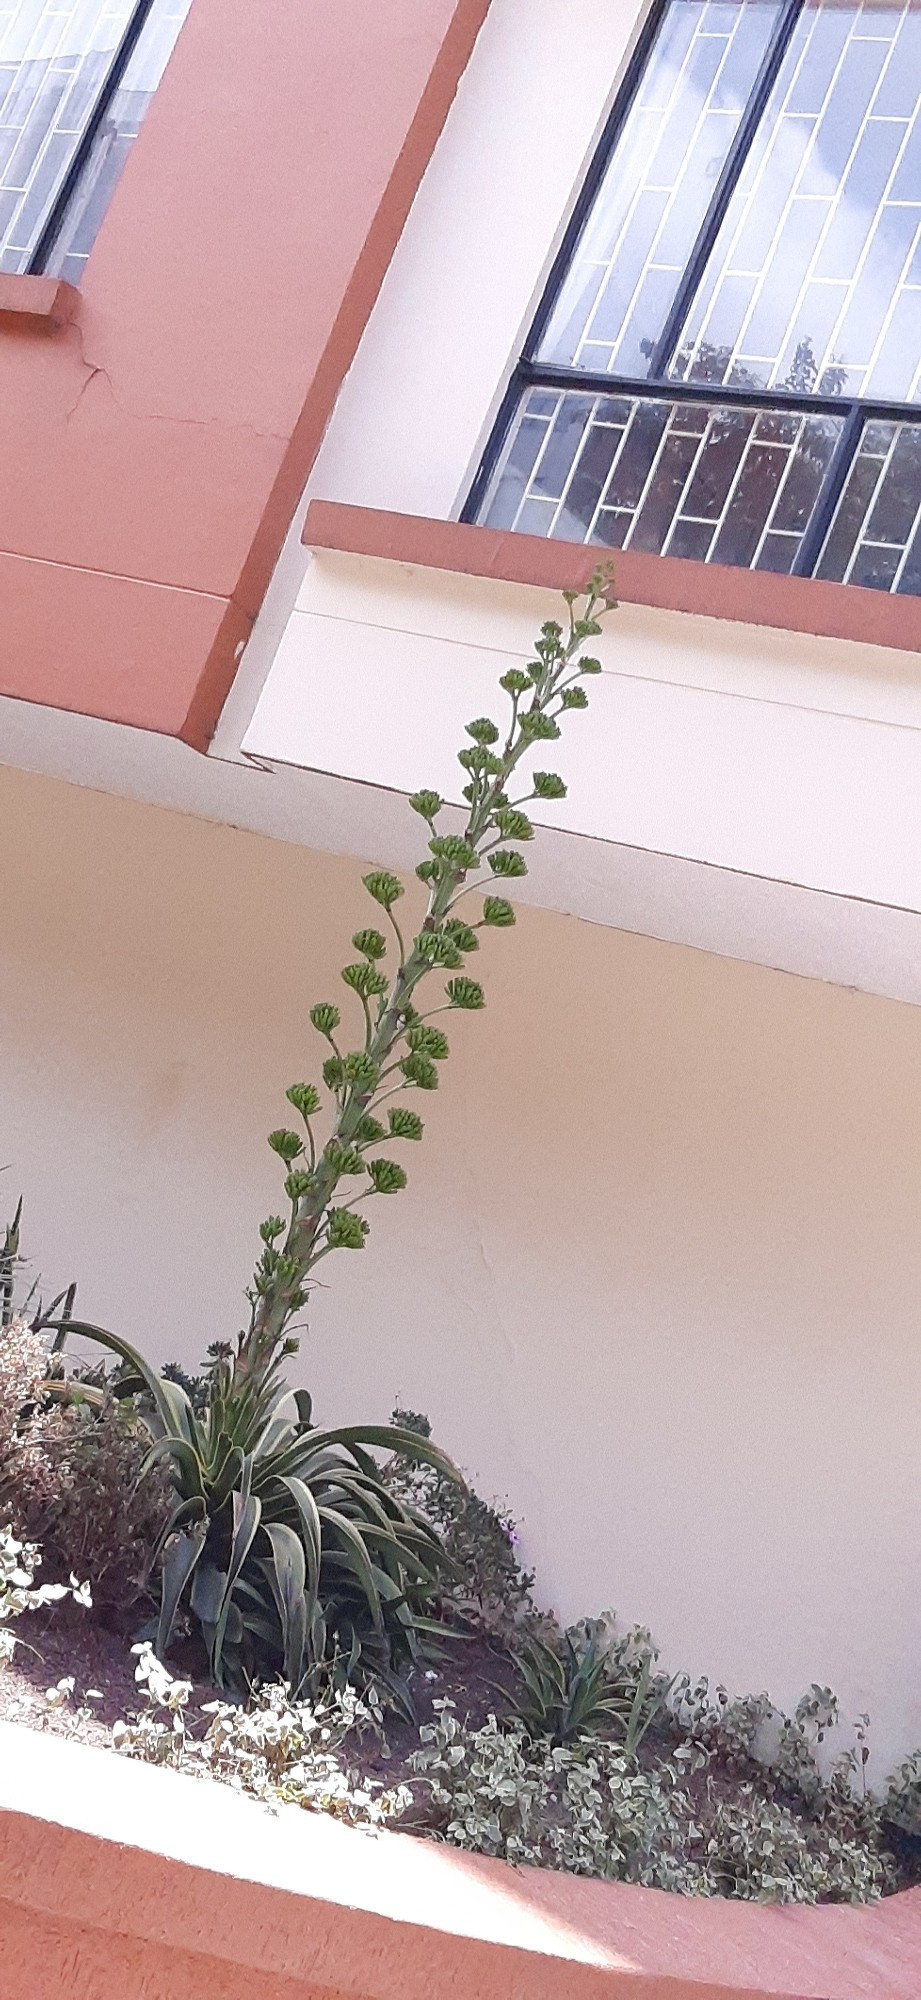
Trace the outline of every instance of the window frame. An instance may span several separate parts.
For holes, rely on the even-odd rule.
[[[578,193],[532,321],[459,517],[462,523],[484,525],[483,508],[523,398],[531,388],[657,401],[832,416],[844,419],[813,512],[788,575],[817,581],[816,571],[869,421],[915,424],[921,432],[921,403],[689,381],[668,376],[688,316],[798,22],[811,0],[782,0],[745,108],[727,154],[644,378],[539,361],[539,348],[574,259],[577,247],[637,94],[670,0],[651,0],[607,120]]]
[[[119,88],[147,22],[153,11],[157,0],[135,0],[133,11],[112,60],[73,155],[56,193],[25,268],[25,275],[44,275],[102,125]]]

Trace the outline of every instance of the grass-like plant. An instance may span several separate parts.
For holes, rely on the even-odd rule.
[[[555,1745],[570,1744],[586,1734],[602,1732],[618,1739],[625,1754],[634,1757],[649,1728],[664,1708],[668,1688],[655,1672],[652,1652],[648,1649],[626,1655],[611,1639],[601,1620],[588,1620],[564,1633],[558,1646],[532,1637],[515,1653],[522,1686],[512,1703],[514,1715],[535,1739],[545,1738]]]
[[[153,1441],[149,1463],[167,1462],[177,1501],[165,1531],[158,1652],[164,1653],[182,1611],[200,1625],[218,1682],[271,1668],[297,1689],[310,1668],[333,1649],[383,1682],[417,1644],[447,1562],[437,1534],[380,1478],[375,1448],[454,1471],[431,1442],[395,1427],[316,1428],[307,1392],[289,1392],[282,1370],[299,1343],[291,1328],[307,1303],[317,1266],[335,1250],[362,1250],[370,1228],[362,1209],[370,1197],[395,1195],[408,1180],[392,1146],[420,1141],[424,1123],[406,1095],[434,1090],[450,1045],[437,1017],[484,1007],[483,987],[465,969],[484,932],[513,926],[515,913],[502,888],[528,872],[522,848],[534,835],[527,804],[564,798],[567,787],[555,772],[532,772],[520,797],[511,796],[521,765],[540,745],[558,740],[562,715],[588,706],[584,681],[601,667],[585,650],[612,601],[606,576],[599,572],[581,603],[567,592],[567,626],[545,622],[527,667],[508,669],[499,682],[510,706],[504,728],[486,716],[471,722],[458,760],[464,772],[462,825],[436,791],[418,791],[409,802],[428,830],[427,853],[415,872],[428,894],[419,929],[405,936],[397,912],[405,887],[396,875],[379,869],[363,879],[380,921],[356,931],[342,980],[353,1000],[360,1035],[352,1040],[333,1001],[314,1005],[309,1018],[326,1046],[320,1081],[293,1084],[286,1094],[300,1127],[274,1130],[268,1142],[283,1164],[287,1215],[272,1215],[261,1225],[262,1248],[249,1291],[249,1321],[232,1346],[215,1348],[196,1407],[181,1383],[158,1374],[125,1342],[103,1330],[71,1324],[117,1353],[146,1395]],[[441,982],[435,1007],[419,1012],[420,989]],[[480,891],[478,909],[465,899]]]

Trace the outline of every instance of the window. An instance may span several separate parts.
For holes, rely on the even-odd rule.
[[[0,272],[45,272],[77,282],[127,157],[191,4],[191,0],[0,0]]]
[[[464,517],[520,532],[921,594],[921,0],[895,6],[864,0],[665,0],[649,23],[587,182]]]

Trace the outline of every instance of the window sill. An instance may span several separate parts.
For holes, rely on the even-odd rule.
[[[66,281],[38,275],[16,274],[0,274],[0,328],[7,326],[57,331],[72,321],[80,295],[77,289]]]
[[[621,601],[747,624],[878,645],[905,651],[921,651],[921,597],[897,597],[862,587],[705,564],[630,551],[612,552],[616,593]],[[309,507],[302,538],[307,547],[361,555],[548,589],[580,589],[605,557],[604,549],[316,499]]]

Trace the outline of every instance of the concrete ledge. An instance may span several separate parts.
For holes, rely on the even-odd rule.
[[[0,326],[5,321],[14,326],[33,326],[50,330],[58,330],[71,322],[75,316],[80,296],[79,291],[67,281],[31,274],[0,273]]]
[[[600,563],[613,561],[616,593],[623,602],[800,633],[863,642],[910,652],[921,650],[921,600],[855,586],[696,562],[630,550],[620,551],[328,501],[316,499],[308,509],[301,540],[308,548],[350,553],[553,590],[582,590]]]
[[[785,1909],[692,1899],[504,1866],[400,1835],[373,1836],[288,1807],[275,1814],[223,1787],[120,1760],[115,1754],[0,1724],[0,2000],[197,2000],[492,2000],[916,2000],[921,1987],[921,1890],[870,1908]]]

